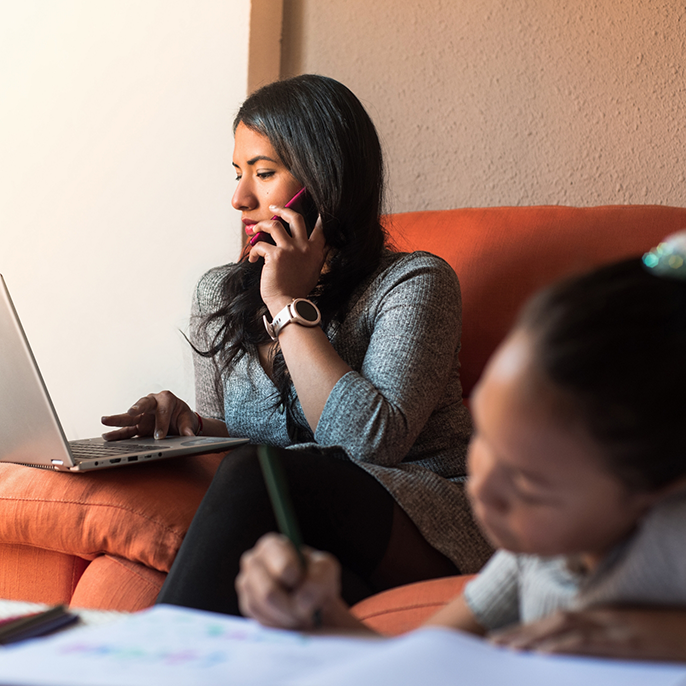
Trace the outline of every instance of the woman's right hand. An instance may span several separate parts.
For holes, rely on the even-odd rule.
[[[340,613],[348,614],[340,595],[340,565],[332,555],[306,548],[302,550],[306,563],[304,569],[293,545],[285,536],[273,533],[261,537],[255,547],[242,555],[239,574],[236,580],[240,611],[246,616],[251,617],[268,626],[290,629],[309,630],[318,625],[317,616],[328,626],[341,626]]]
[[[251,227],[254,235],[261,233],[269,234],[274,241],[274,245],[266,241],[256,242],[249,251],[249,262],[256,262],[261,256],[264,260],[260,283],[260,295],[273,317],[294,298],[306,298],[317,285],[328,254],[321,218],[318,218],[312,233],[308,236],[305,220],[301,214],[289,208],[270,205],[269,210],[289,223],[290,235],[281,222],[274,220],[263,221]]]
[[[107,426],[122,427],[103,434],[104,439],[110,441],[130,438],[136,436],[152,436],[156,439],[160,439],[170,434],[189,436],[197,435],[199,428],[199,421],[197,416],[186,403],[169,391],[164,391],[154,394],[150,394],[138,400],[126,413],[102,417],[101,422]]]

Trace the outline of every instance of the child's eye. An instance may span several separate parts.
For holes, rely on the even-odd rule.
[[[519,476],[512,480],[513,491],[519,501],[528,505],[533,505],[544,504],[546,501],[545,495],[528,481],[525,477]]]
[[[546,503],[545,499],[540,496],[541,495],[519,491],[517,494],[517,498],[523,503],[527,505],[541,505]]]

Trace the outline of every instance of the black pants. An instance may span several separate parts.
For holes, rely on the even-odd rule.
[[[280,454],[295,512],[306,545],[335,554],[342,566],[342,596],[350,605],[381,590],[405,583],[458,573],[453,563],[430,546],[384,488],[370,475],[349,460],[301,451],[281,450]],[[156,602],[179,605],[236,615],[240,614],[234,584],[241,554],[251,548],[264,533],[278,530],[259,464],[256,446],[248,445],[233,451],[224,458],[195,516]]]

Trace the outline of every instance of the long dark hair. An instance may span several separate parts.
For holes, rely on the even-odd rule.
[[[267,138],[290,173],[308,190],[320,213],[324,234],[332,256],[311,297],[320,308],[324,328],[334,320],[342,321],[352,291],[379,266],[385,240],[380,218],[383,200],[384,172],[381,148],[374,125],[356,96],[346,87],[333,79],[316,75],[303,75],[270,84],[253,93],[242,105],[234,121],[234,132],[240,123]],[[259,292],[263,260],[250,264],[244,254],[240,261],[228,270],[221,286],[221,306],[206,318],[202,326],[217,328],[208,350],[198,352],[206,356],[217,356],[219,373],[216,383],[221,388],[222,379],[239,356],[256,350],[257,345],[270,342],[261,318],[267,311]],[[278,393],[274,405],[281,404],[287,411],[289,437],[295,442],[312,439],[311,434],[299,432],[292,414],[294,398],[291,392],[290,377],[278,345],[273,358],[273,377]]]
[[[586,275],[562,282],[542,292],[527,304],[518,323],[533,335],[538,367],[572,403],[592,436],[605,450],[608,468],[629,487],[642,490],[657,489],[686,474],[686,448],[683,432],[686,421],[686,281],[655,276],[644,268],[639,259],[630,259],[601,268]]]

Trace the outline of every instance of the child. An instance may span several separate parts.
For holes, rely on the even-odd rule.
[[[499,550],[464,593],[427,622],[489,636],[495,642],[516,648],[633,658],[686,660],[686,341],[686,232],[676,235],[643,258],[620,262],[553,286],[530,300],[516,326],[491,359],[471,400],[476,428],[469,451],[469,492],[474,512],[484,533]],[[325,553],[306,550],[307,568],[302,572],[293,548],[281,537],[269,535],[244,557],[237,584],[243,612],[269,625],[309,629],[315,609],[327,627],[361,628],[340,599],[337,561]]]

